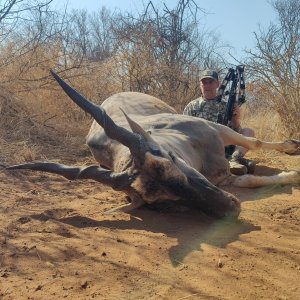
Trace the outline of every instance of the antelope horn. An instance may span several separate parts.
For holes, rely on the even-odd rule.
[[[95,165],[85,167],[81,167],[67,166],[63,164],[46,162],[30,162],[32,163],[27,163],[10,166],[5,168],[9,170],[25,169],[37,171],[41,171],[60,175],[70,180],[83,179],[91,179],[100,182],[109,186],[116,190],[123,190],[133,182],[138,174],[130,175],[125,171],[120,173],[116,173],[110,170],[107,170]]]
[[[86,112],[90,114],[95,120],[104,130],[106,134],[109,138],[113,139],[128,147],[134,158],[138,158],[143,164],[145,152],[147,151],[145,142],[144,144],[139,135],[135,134],[124,128],[117,125],[106,113],[104,109],[100,106],[93,103],[84,97],[57,75],[54,71],[50,70],[50,72],[55,79],[59,84],[68,96],[81,108]]]

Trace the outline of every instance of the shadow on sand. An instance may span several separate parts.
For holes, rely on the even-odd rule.
[[[51,219],[61,223],[70,225],[78,228],[97,227],[113,228],[120,230],[144,230],[156,233],[162,233],[169,237],[176,238],[178,242],[176,246],[169,248],[169,255],[171,262],[174,266],[181,264],[186,256],[193,251],[201,251],[201,245],[205,243],[216,247],[223,248],[227,245],[239,239],[239,235],[255,231],[260,230],[260,227],[251,224],[247,222],[236,219],[217,219],[211,218],[199,212],[190,210],[183,212],[160,212],[151,210],[147,208],[142,208],[131,214],[130,220],[96,220],[78,215],[66,217],[56,218],[55,215],[48,211],[44,213],[30,216],[32,218],[37,220],[44,221]]]

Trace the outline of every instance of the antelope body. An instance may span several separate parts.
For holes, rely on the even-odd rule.
[[[91,179],[106,184],[115,189],[123,191],[128,195],[129,203],[115,209],[126,212],[139,207],[146,203],[151,203],[169,200],[182,200],[193,205],[208,214],[218,217],[229,215],[237,216],[240,212],[240,202],[236,197],[219,188],[229,184],[241,187],[257,187],[272,184],[288,184],[300,182],[300,170],[284,172],[277,175],[269,176],[257,176],[251,175],[235,176],[230,174],[229,165],[224,152],[224,147],[228,145],[240,145],[252,150],[264,149],[269,150],[273,149],[290,154],[300,154],[300,141],[292,140],[281,142],[265,142],[254,138],[246,137],[225,126],[198,118],[179,114],[171,107],[162,101],[149,95],[133,92],[126,92],[113,95],[103,102],[101,106],[96,105],[86,99],[64,81],[55,73],[51,71],[54,77],[72,100],[84,110],[93,116],[94,121],[87,136],[87,143],[98,165],[83,167],[72,167],[60,164],[48,162],[38,162],[26,163],[9,167],[7,169],[27,169],[43,171],[59,174],[71,180],[78,179]]]

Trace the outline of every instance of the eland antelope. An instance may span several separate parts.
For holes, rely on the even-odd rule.
[[[67,94],[76,104],[93,117],[94,121],[87,136],[86,142],[98,164],[78,167],[48,162],[34,162],[21,164],[7,167],[11,170],[18,169],[28,169],[49,172],[61,175],[70,180],[81,179],[92,179],[124,192],[128,197],[128,203],[115,209],[124,212],[128,212],[145,204],[170,200],[182,200],[192,204],[207,214],[217,217],[230,216],[238,216],[240,212],[240,202],[236,197],[220,188],[225,185],[253,188],[271,184],[283,184],[300,183],[300,170],[285,172],[271,176],[257,176],[251,175],[235,176],[230,174],[229,165],[224,153],[224,147],[228,145],[240,145],[252,150],[264,149],[269,150],[273,149],[290,154],[300,154],[300,141],[292,140],[281,142],[265,142],[255,138],[246,137],[225,126],[194,117],[179,114],[171,107],[162,101],[150,95],[134,92],[124,92],[113,95],[104,101],[101,106],[95,104],[85,98],[58,76],[55,72],[51,71],[54,77]]]

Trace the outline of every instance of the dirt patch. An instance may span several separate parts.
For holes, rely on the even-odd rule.
[[[300,289],[300,242],[299,238],[300,214],[300,186],[275,186],[253,190],[232,188],[228,189],[242,200],[242,212],[238,220],[214,220],[197,211],[157,211],[144,208],[130,214],[103,215],[103,212],[125,202],[125,196],[93,181],[72,182],[56,176],[26,171],[10,172],[1,169],[0,177],[0,299],[13,299],[181,299],[299,299]],[[300,158],[285,155],[271,154],[271,156],[253,156],[260,162],[256,172],[261,175],[269,175],[286,168],[300,167]],[[81,162],[90,158],[80,157]]]

